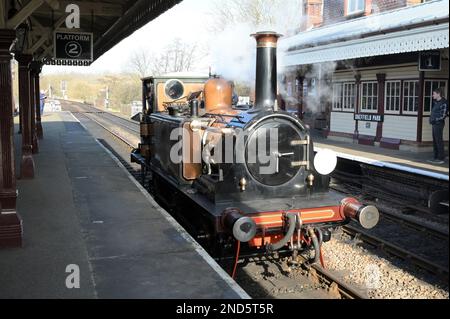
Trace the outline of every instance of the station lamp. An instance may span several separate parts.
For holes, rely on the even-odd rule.
[[[14,45],[13,51],[15,54],[19,54],[23,53],[26,48],[27,44],[28,29],[28,25],[26,23],[22,23],[17,27],[16,32],[16,39]]]

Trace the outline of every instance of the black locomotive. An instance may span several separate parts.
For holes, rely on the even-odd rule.
[[[329,190],[330,173],[337,159],[328,153],[315,153],[308,128],[295,116],[277,108],[276,97],[277,86],[276,49],[279,35],[273,32],[261,32],[253,35],[257,42],[257,68],[254,106],[246,110],[232,106],[232,88],[230,82],[217,77],[190,77],[172,76],[143,78],[143,110],[141,120],[141,144],[131,155],[132,161],[141,164],[143,175],[150,175],[150,188],[155,197],[175,213],[179,220],[216,256],[226,255],[234,242],[244,243],[243,250],[254,252],[269,252],[279,250],[296,252],[314,247],[316,262],[320,254],[320,245],[331,237],[330,229],[348,223],[350,219],[357,220],[365,228],[375,227],[380,216],[376,207],[363,205],[353,198],[343,198]]]

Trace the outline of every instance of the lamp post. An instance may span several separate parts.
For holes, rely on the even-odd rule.
[[[106,109],[109,109],[110,100],[109,99],[109,86],[106,86],[105,93],[105,105]]]
[[[66,96],[67,86],[67,81],[63,80],[62,79],[61,84],[62,98],[65,100],[67,100],[67,94]]]
[[[38,62],[39,61],[35,61],[32,63],[32,67],[34,71],[34,78],[32,79],[32,83],[34,80],[35,94],[35,100],[36,128],[36,132],[37,136],[39,139],[43,139],[43,132],[41,120],[41,103],[43,103],[40,90],[40,74],[42,70],[42,63]]]
[[[26,23],[22,23],[17,27],[16,32],[16,39],[14,43],[13,51],[15,54],[17,53],[21,54],[25,49],[27,45],[28,26]]]

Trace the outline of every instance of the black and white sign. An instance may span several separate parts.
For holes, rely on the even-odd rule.
[[[64,32],[56,31],[54,35],[54,58],[58,60],[84,60],[93,61],[93,33],[77,32]]]
[[[419,53],[419,71],[440,71],[441,69],[441,58],[440,51],[425,51]]]
[[[384,122],[384,117],[383,115],[373,114],[354,114],[354,120],[366,121],[375,122]]]

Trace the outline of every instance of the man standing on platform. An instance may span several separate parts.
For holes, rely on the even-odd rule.
[[[447,100],[443,96],[443,88],[436,88],[433,92],[433,106],[431,112],[429,121],[432,126],[433,142],[434,159],[427,161],[434,164],[443,164],[445,159],[444,145],[443,136],[443,132],[445,124],[445,119],[448,114],[448,104]]]

